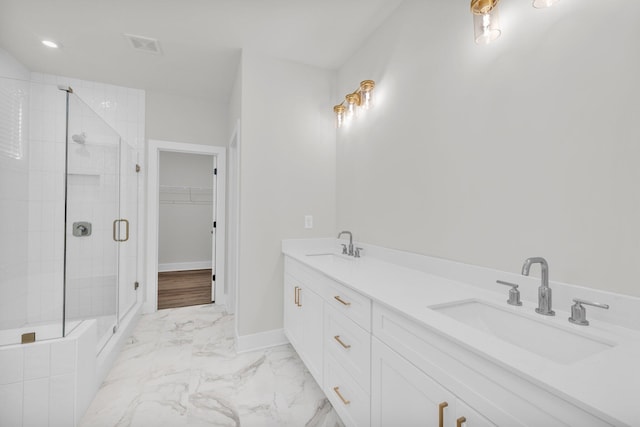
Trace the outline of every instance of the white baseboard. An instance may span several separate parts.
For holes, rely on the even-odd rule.
[[[212,261],[198,261],[196,262],[167,263],[158,265],[158,272],[181,271],[191,270],[208,269],[212,268]]]
[[[243,353],[256,350],[272,347],[289,343],[288,339],[286,337],[283,329],[276,329],[255,334],[247,335],[241,335],[243,336],[236,335],[236,347],[237,353]]]

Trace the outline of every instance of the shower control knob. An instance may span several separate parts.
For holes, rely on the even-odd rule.
[[[91,223],[87,222],[74,222],[72,228],[72,232],[73,236],[79,237],[83,237],[90,236],[92,231]]]

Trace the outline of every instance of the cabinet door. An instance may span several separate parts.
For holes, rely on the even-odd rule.
[[[323,299],[308,287],[301,287],[298,293],[298,308],[302,315],[300,323],[300,336],[301,346],[300,353],[308,369],[322,388],[323,344]]]
[[[302,344],[300,341],[302,324],[302,313],[298,304],[298,294],[300,287],[300,283],[290,276],[285,275],[284,298],[284,330],[287,337],[295,349],[299,352],[299,349]]]
[[[372,341],[372,378],[371,389],[372,426],[377,427],[399,426],[408,427],[430,427],[451,426],[455,425],[456,399],[454,395],[449,392],[432,379],[374,337]]]

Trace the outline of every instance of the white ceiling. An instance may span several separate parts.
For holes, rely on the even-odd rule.
[[[0,45],[33,71],[55,74],[131,87],[210,98],[224,101],[228,99],[237,70],[241,48],[250,48],[271,56],[331,69],[339,67],[396,8],[402,0],[0,0]],[[145,36],[158,39],[163,52],[160,56],[133,50],[123,33]],[[54,50],[44,47],[40,41],[45,37],[63,44],[63,49]]]

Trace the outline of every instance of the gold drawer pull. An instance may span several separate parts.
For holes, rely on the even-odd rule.
[[[346,306],[350,306],[352,304],[349,302],[347,302],[343,300],[340,296],[334,296],[334,298],[342,304]]]
[[[300,287],[296,287],[296,304],[299,308],[300,307],[302,306],[300,302],[300,293],[301,289]]]
[[[351,345],[346,344],[341,340],[339,335],[335,336],[334,335],[334,339],[344,348],[347,349],[351,348]]]
[[[465,423],[466,423],[466,419],[464,416],[459,418],[456,421],[456,427],[462,427],[462,424]]]
[[[299,287],[297,286],[295,286],[294,289],[294,304],[298,305],[298,291]]]
[[[440,403],[438,407],[439,415],[439,422],[438,426],[440,427],[444,427],[444,410],[447,406],[448,408],[448,404],[445,400],[444,402]]]
[[[341,394],[339,391],[339,387],[334,387],[333,389],[334,391],[342,401],[345,405],[349,405],[350,403],[350,401],[345,399]]]

